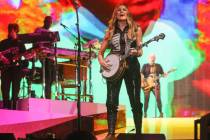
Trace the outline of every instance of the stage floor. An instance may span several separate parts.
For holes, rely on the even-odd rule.
[[[165,135],[167,140],[193,140],[194,138],[194,120],[199,118],[144,118],[143,121],[143,133],[149,133],[154,134],[152,133],[159,134],[163,134]],[[132,119],[127,119],[127,127],[116,130],[116,136],[120,133],[134,133],[136,132],[131,130],[134,129],[134,124]],[[108,133],[105,133],[97,135],[97,138],[98,140],[102,140],[107,134]],[[198,132],[198,136],[199,138],[199,134]],[[130,132],[131,131],[133,132]]]
[[[0,109],[0,114],[2,114],[0,118],[0,133],[14,133],[17,138],[24,138],[26,134],[34,134],[40,131],[43,133],[49,132],[54,133],[58,135],[62,132],[62,137],[63,133],[63,127],[56,127],[71,121],[72,127],[68,124],[69,128],[68,132],[73,131],[73,128],[76,129],[73,124],[76,117],[77,109],[76,102],[63,101],[59,100],[52,100],[42,99],[29,98],[18,101],[18,110],[6,110]],[[148,134],[164,134],[167,140],[194,140],[194,120],[199,118],[184,118],[144,118],[142,132]],[[106,104],[91,103],[83,102],[81,105],[81,112],[82,116],[92,116],[93,122],[91,120],[92,130],[97,135],[98,140],[102,140],[107,134]],[[120,133],[135,133],[133,119],[126,119],[125,108],[124,106],[120,106],[119,108],[117,124],[117,128],[121,128],[116,130],[116,136]],[[88,124],[84,122],[83,126]],[[57,129],[50,129],[55,127]],[[198,135],[199,138],[199,132]]]

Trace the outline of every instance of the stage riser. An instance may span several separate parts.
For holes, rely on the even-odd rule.
[[[30,98],[26,99],[23,99],[18,101],[18,110],[23,110],[27,111],[40,112],[57,113],[62,114],[68,114],[77,115],[77,102],[73,102],[60,100],[39,99],[35,98]],[[86,102],[81,102],[81,115],[85,116],[97,114],[106,112],[106,106],[103,104],[90,103]]]
[[[70,117],[55,119],[51,119],[39,121],[34,121],[23,123],[14,124],[6,125],[0,125],[0,133],[15,133],[13,134],[17,137],[15,138],[25,138],[26,136],[26,134],[30,134],[31,133],[42,130],[52,127],[56,125],[63,124],[63,123],[71,121],[76,119],[76,116],[72,117],[68,116]]]
[[[54,100],[31,98],[19,100],[17,106],[18,110],[0,110],[0,114],[4,114],[0,118],[0,133],[14,133],[17,138],[22,138],[26,137],[26,134],[34,134],[31,136],[43,136],[47,133],[51,133],[54,134],[60,138],[66,134],[78,129],[77,128],[77,102],[64,101],[58,100]],[[85,119],[81,125],[83,130],[93,131],[94,133],[107,132],[107,116],[106,105],[102,104],[82,102],[81,105],[81,115],[85,117],[90,117],[93,119]],[[119,110],[116,128],[126,127],[126,121],[125,106],[119,106]]]
[[[41,121],[45,120],[56,119],[68,117],[74,117],[77,115],[72,115],[60,114],[44,112],[38,112],[24,111],[10,110],[0,109],[0,126],[5,125],[18,124],[32,122]]]
[[[0,101],[0,109],[4,108],[3,107],[3,103],[4,102]]]

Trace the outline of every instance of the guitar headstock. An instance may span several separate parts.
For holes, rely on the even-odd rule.
[[[142,47],[145,47],[143,46],[148,47],[147,45],[152,42],[155,41],[159,41],[160,39],[164,39],[165,38],[165,34],[164,33],[160,33],[160,34],[156,36],[142,44]]]
[[[167,73],[173,72],[177,70],[177,68],[171,68]]]
[[[165,38],[165,34],[164,33],[160,33],[160,34],[154,37],[153,40],[155,41],[159,41],[160,39],[164,39]]]

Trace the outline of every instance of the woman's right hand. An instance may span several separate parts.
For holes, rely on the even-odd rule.
[[[110,60],[104,60],[104,59],[100,61],[100,64],[104,70],[109,71],[110,69],[111,64],[110,66],[109,61]]]

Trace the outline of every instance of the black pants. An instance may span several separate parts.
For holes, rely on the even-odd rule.
[[[162,106],[160,94],[160,84],[156,85],[154,88],[150,88],[152,89],[144,92],[145,97],[144,108],[144,113],[146,117],[147,115],[146,114],[147,112],[150,95],[151,90],[152,91],[155,97],[157,102],[157,106],[159,110],[159,111],[162,115]]]
[[[114,134],[117,115],[117,111],[119,103],[119,94],[121,86],[123,79],[124,79],[129,99],[133,114],[134,122],[136,129],[136,133],[141,133],[142,119],[142,105],[140,102],[140,75],[138,67],[136,70],[128,69],[125,72],[122,78],[119,80],[111,82],[112,81],[107,81],[107,99],[106,104],[107,108],[107,112],[108,126],[109,134]]]
[[[1,77],[1,87],[3,99],[3,108],[14,109],[16,109],[16,103],[18,99],[18,96],[20,88],[20,83],[22,75],[20,74],[22,74],[20,69],[16,68],[9,68],[11,69],[7,69],[3,71],[2,70]],[[12,84],[12,97],[10,101],[10,87]]]

